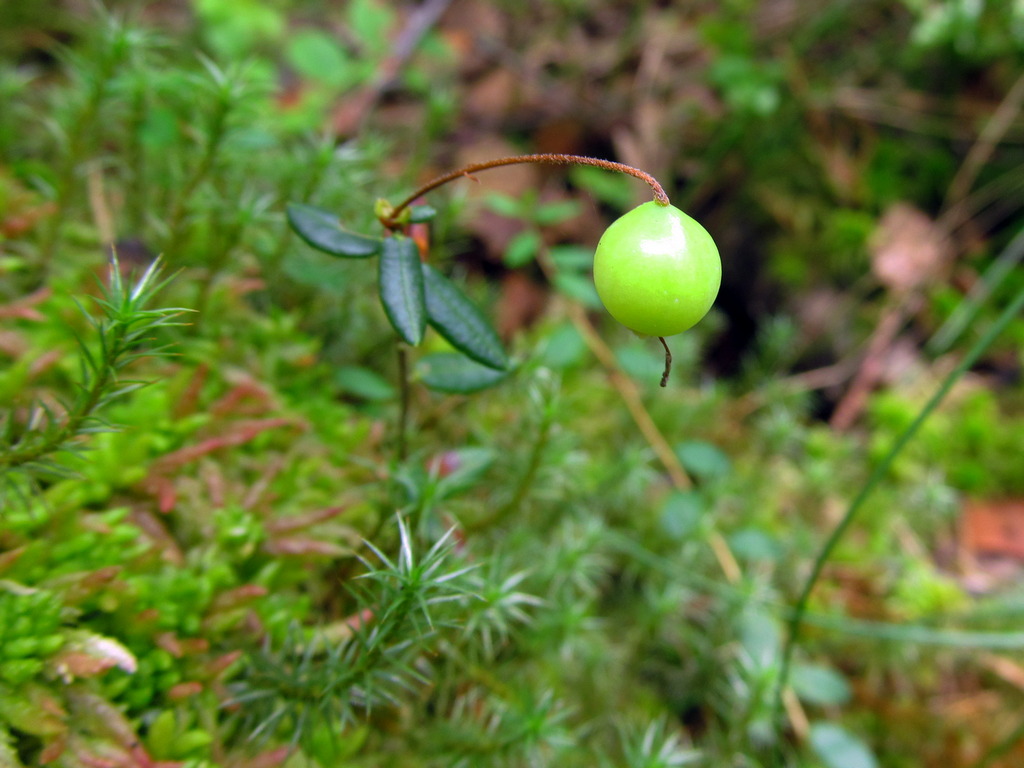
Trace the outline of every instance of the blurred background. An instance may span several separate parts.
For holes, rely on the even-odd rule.
[[[756,341],[790,332],[777,363],[790,372],[842,363],[855,370],[866,337],[875,339],[876,378],[929,359],[949,345],[955,328],[933,337],[1019,229],[1021,209],[1021,11],[1013,2],[731,2],[715,3],[513,2],[340,3],[196,1],[110,4],[151,29],[160,52],[245,63],[263,99],[260,125],[248,125],[251,142],[315,133],[344,146],[374,153],[395,190],[467,162],[524,152],[564,152],[599,156],[639,166],[660,178],[674,202],[706,225],[724,253],[725,280],[705,364],[716,374],[736,376]],[[535,233],[547,244],[594,245],[608,219],[647,196],[641,185],[596,171],[519,167],[494,173],[458,193],[477,202],[442,246],[502,287],[502,331],[507,336],[535,318],[548,294],[536,271],[503,268],[510,241],[523,251],[527,223],[493,198],[535,196],[534,206],[572,200],[577,214]],[[7,59],[39,80],[58,71],[53,46],[80,41],[91,4],[5,1],[1,45]],[[150,150],[179,141],[189,129],[172,72],[145,83],[148,110],[140,141]],[[819,415],[849,427],[858,408],[851,402],[836,412],[851,381],[871,390],[870,374],[836,369],[837,383],[820,389]],[[147,240],[143,215],[111,222],[118,236]],[[1015,377],[1013,354],[993,355],[988,364],[999,380]],[[131,126],[105,125],[113,136]]]
[[[562,601],[557,572],[531,585],[563,622],[542,620],[506,656],[571,659],[560,683],[555,661],[538,674],[556,691],[599,690],[574,709],[605,724],[624,712],[663,712],[693,753],[668,750],[659,763],[608,746],[608,765],[760,765],[785,615],[822,542],[879,460],[1024,285],[1024,9],[1016,0],[725,0],[718,2],[583,0],[110,0],[0,0],[0,294],[13,324],[0,339],[6,397],[70,387],[74,366],[44,357],[74,315],[65,300],[48,326],[31,313],[56,296],[84,290],[112,246],[126,266],[144,266],[160,253],[175,271],[174,302],[201,311],[174,366],[160,370],[196,415],[242,380],[274,393],[267,407],[350,426],[321,438],[383,474],[397,399],[392,334],[374,296],[375,270],[314,252],[291,235],[283,213],[288,201],[328,208],[352,230],[375,233],[374,200],[400,200],[418,184],[463,164],[540,151],[591,155],[641,167],[714,236],[723,258],[724,285],[710,317],[672,342],[677,364],[668,390],[659,391],[660,348],[616,326],[600,307],[589,276],[593,249],[608,223],[650,196],[637,180],[590,168],[520,166],[491,170],[432,193],[431,259],[468,287],[518,363],[516,372],[478,395],[414,393],[413,455],[467,462],[466,447],[493,452],[448,513],[513,566],[533,561],[531,532],[555,548],[588,540],[592,583]],[[1018,316],[971,367],[892,468],[817,591],[818,624],[804,650],[787,728],[793,766],[983,766],[1019,764],[1024,665],[1015,633],[1024,605],[1019,569],[1024,553],[1024,321]],[[86,494],[92,506],[168,498],[139,480],[120,476],[112,458]],[[677,593],[626,555],[617,536],[631,538],[696,577]],[[276,497],[317,504],[356,481],[347,469],[336,478],[280,489]],[[184,428],[131,454],[144,468],[201,433]],[[587,764],[591,752],[559,753],[556,739],[533,756],[508,757],[507,764]],[[524,508],[514,536],[481,512],[499,497]],[[210,505],[199,468],[175,476],[185,505]],[[601,687],[606,665],[643,690],[642,701]],[[260,474],[272,442],[241,465],[224,458],[226,476]],[[369,511],[334,539],[373,536],[380,521]],[[394,719],[351,764],[378,764]],[[310,603],[334,620],[345,610],[319,594]],[[459,751],[433,734],[437,765]],[[156,404],[143,402],[122,416],[144,420]],[[544,404],[550,381],[558,381],[558,409]],[[318,560],[321,575],[350,572]],[[586,605],[570,632],[571,605]],[[698,579],[730,585],[726,596]]]

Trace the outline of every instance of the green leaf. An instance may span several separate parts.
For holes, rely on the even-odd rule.
[[[483,475],[498,458],[498,454],[494,449],[478,447],[469,447],[446,453],[446,457],[450,465],[454,467],[451,472],[438,480],[435,492],[435,498],[440,501],[450,498],[473,488]],[[494,374],[494,370],[478,366]]]
[[[282,270],[289,278],[301,285],[316,287],[318,291],[338,297],[348,295],[348,284],[350,280],[352,265],[317,251],[302,249],[296,249],[289,252],[283,261]]]
[[[0,717],[2,721],[16,729],[35,736],[46,737],[59,736],[67,732],[68,726],[60,716],[54,712],[54,696],[39,686],[20,686],[13,688],[0,684]]]
[[[358,366],[346,366],[338,369],[335,373],[334,380],[339,389],[346,394],[370,401],[384,401],[393,399],[396,395],[395,388],[386,380],[374,371]]]
[[[376,55],[383,56],[388,53],[391,36],[388,32],[394,28],[397,13],[385,3],[375,0],[352,0],[347,7],[346,17],[353,36],[363,46]]]
[[[507,246],[504,257],[505,264],[511,268],[517,268],[528,264],[535,256],[541,244],[541,239],[538,231],[527,229],[514,236]]]
[[[525,218],[523,202],[519,199],[503,193],[488,193],[485,198],[486,205],[494,212],[503,217],[516,219],[521,218]]]
[[[813,664],[795,664],[789,681],[800,700],[806,703],[824,706],[836,706],[848,703],[851,698],[851,689],[844,677],[829,667]]]
[[[458,287],[430,265],[424,263],[422,267],[426,294],[426,309],[429,323],[456,348],[474,360],[494,369],[503,370],[508,366],[508,360],[497,334],[480,312]]]
[[[152,722],[149,727],[146,739],[149,750],[156,759],[167,759],[171,757],[177,730],[176,717],[174,710],[163,710]]]
[[[292,229],[308,244],[314,248],[332,255],[348,258],[365,258],[375,255],[381,250],[383,241],[378,238],[369,237],[350,232],[342,228],[337,219],[331,212],[311,206],[293,203],[287,206],[287,216]]]
[[[751,604],[745,608],[738,619],[740,642],[751,662],[759,669],[768,671],[777,665],[782,644],[781,628],[778,619],[762,607]]]
[[[417,244],[411,239],[399,234],[384,241],[379,266],[379,287],[381,300],[389,320],[402,339],[415,347],[421,342],[426,328],[426,303],[424,291],[424,280]]]
[[[552,261],[560,271],[587,272],[592,269],[594,260],[594,249],[572,244],[560,244],[551,247],[549,254]]]
[[[587,351],[586,343],[576,328],[571,323],[564,323],[545,334],[537,356],[538,361],[546,367],[558,370],[562,370],[581,363]]]
[[[18,756],[11,743],[12,738],[6,726],[0,726],[0,768],[23,768],[23,763],[19,760]]]
[[[535,211],[533,219],[537,224],[543,226],[552,225],[575,217],[580,212],[580,206],[578,202],[574,200],[564,200],[544,204]]]
[[[823,763],[829,768],[877,768],[878,764],[873,754],[862,740],[835,724],[824,722],[818,722],[811,725],[809,739],[813,749]]]
[[[708,481],[721,478],[731,473],[731,463],[727,455],[711,443],[700,441],[686,441],[675,446],[674,450],[680,461],[687,470],[702,480]]]
[[[416,378],[431,390],[448,394],[468,394],[482,390],[497,384],[507,377],[508,372],[483,365],[461,354],[448,352],[431,354],[420,359],[416,366]]]
[[[635,339],[615,349],[615,356],[619,365],[626,374],[639,381],[648,384],[659,376],[663,370],[664,362],[663,355],[658,355],[649,344],[644,344],[640,339]]]
[[[185,757],[192,753],[200,751],[207,747],[212,743],[213,739],[212,735],[206,731],[199,729],[192,729],[187,731],[177,738],[175,745],[175,757]]]
[[[569,177],[573,184],[586,190],[601,202],[620,210],[627,210],[634,202],[635,189],[633,180],[625,175],[608,172],[598,168],[586,166],[577,166],[569,170]]]
[[[706,504],[698,494],[692,491],[676,491],[668,496],[662,508],[660,516],[660,530],[673,541],[681,541],[692,535],[699,525],[706,512]]]
[[[589,309],[598,309],[602,307],[602,303],[590,278],[582,275],[570,272],[560,272],[554,276],[553,283],[558,290],[569,297],[578,301]]]
[[[431,221],[437,214],[437,210],[431,206],[425,205],[412,206],[409,210],[410,214],[409,222],[414,223],[422,223]]]
[[[736,556],[745,560],[762,560],[773,561],[778,559],[782,554],[782,547],[778,539],[766,531],[755,526],[747,526],[731,533],[727,540],[730,547]]]
[[[354,84],[353,65],[345,51],[332,35],[315,29],[297,33],[292,37],[285,50],[285,56],[294,69],[304,76],[340,89],[347,88]]]

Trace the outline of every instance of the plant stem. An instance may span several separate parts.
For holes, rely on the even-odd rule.
[[[180,192],[175,200],[168,219],[169,239],[164,249],[165,259],[174,260],[186,237],[184,230],[186,214],[195,192],[213,169],[223,141],[227,132],[227,120],[233,104],[223,98],[217,104],[208,128],[206,148],[201,158],[184,183]]]
[[[148,196],[148,184],[146,184],[146,155],[141,139],[141,129],[147,114],[147,91],[142,82],[135,83],[131,101],[129,123],[130,129],[127,133],[126,152],[126,166],[128,170],[126,205],[129,223],[129,234],[142,238],[144,230]]]
[[[79,400],[67,415],[63,425],[40,435],[36,441],[25,440],[0,455],[0,474],[17,467],[34,462],[58,449],[79,433],[83,426],[96,410],[113,377],[113,371],[107,360],[103,360],[102,366],[97,368],[90,386],[82,390]],[[109,329],[111,335],[107,341],[110,351],[109,358],[114,359],[122,354],[123,326],[114,326]]]
[[[396,452],[400,462],[405,460],[407,456],[407,440],[406,436],[410,401],[410,388],[408,370],[408,352],[404,345],[400,343],[397,348],[399,385],[400,391],[400,408],[398,424],[397,445]]]
[[[666,387],[670,376],[672,365],[672,357],[671,352],[664,337],[658,336],[659,340],[664,348],[665,352],[665,368],[660,383],[660,387]]]
[[[102,59],[85,103],[75,116],[69,129],[67,150],[60,159],[54,185],[55,190],[54,209],[40,247],[40,256],[44,269],[49,269],[60,241],[60,228],[66,217],[66,212],[74,197],[77,168],[83,163],[93,146],[99,114],[119,59],[112,56],[107,56]]]
[[[143,386],[141,382],[119,380],[119,372],[135,359],[163,354],[161,348],[146,348],[150,339],[147,333],[161,326],[176,325],[171,319],[185,310],[180,308],[146,309],[146,305],[152,297],[166,282],[158,282],[160,259],[152,264],[133,286],[125,285],[116,256],[111,259],[109,274],[109,287],[103,288],[103,297],[97,300],[103,310],[103,318],[89,320],[98,333],[99,351],[90,352],[80,338],[81,379],[78,383],[78,394],[60,421],[44,406],[37,406],[37,414],[45,416],[46,422],[40,429],[33,426],[34,416],[29,419],[28,428],[15,443],[7,443],[7,437],[0,438],[0,479],[10,470],[36,465],[49,454],[70,448],[73,439],[104,426],[95,413],[111,400]]]
[[[471,164],[438,177],[422,186],[395,207],[386,218],[382,219],[384,226],[391,229],[398,225],[398,216],[419,197],[454,180],[465,177],[470,177],[475,173],[494,168],[517,164],[586,165],[626,174],[641,179],[651,187],[656,202],[661,205],[669,205],[669,199],[660,183],[651,175],[637,168],[621,163],[591,157],[556,153],[544,153],[500,158],[479,163]]]
[[[866,500],[886,475],[897,457],[956,383],[973,365],[1016,316],[1024,306],[1024,290],[1021,290],[988,331],[983,335],[954,370],[945,379],[911,424],[903,432],[883,459],[876,467],[826,541],[816,558],[811,572],[805,582],[788,623],[788,633],[782,653],[782,659],[774,698],[773,721],[777,720],[783,704],[783,695],[795,649],[799,642],[804,615],[807,611],[811,595],[826,563]]]
[[[544,453],[547,447],[554,422],[553,409],[545,407],[536,439],[533,445],[526,469],[518,481],[515,491],[509,501],[488,516],[471,524],[464,524],[465,532],[471,532],[500,525],[507,517],[511,513],[519,508],[532,487],[535,478],[542,465]]]
[[[241,241],[244,231],[244,224],[237,220],[227,227],[217,227],[216,215],[211,215],[210,220],[214,231],[223,231],[224,235],[220,243],[214,243],[206,273],[200,282],[194,308],[197,314],[197,319],[192,328],[193,333],[198,333],[203,319],[207,315],[207,311],[211,297],[215,280],[228,262],[232,253]]]

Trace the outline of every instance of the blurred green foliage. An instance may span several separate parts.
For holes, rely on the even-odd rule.
[[[929,375],[870,395],[863,432],[837,433],[821,421],[836,392],[808,390],[803,368],[855,355],[892,297],[867,278],[876,222],[890,204],[910,201],[936,219],[971,138],[957,100],[1008,89],[1024,53],[1019,3],[953,1],[826,3],[777,28],[743,0],[682,12],[659,3],[494,3],[522,51],[512,59],[540,82],[598,72],[592,129],[607,146],[630,146],[600,113],[637,92],[633,74],[649,32],[669,23],[672,86],[700,89],[685,96],[655,80],[647,145],[664,151],[665,174],[720,234],[733,276],[717,316],[674,343],[673,387],[657,392],[661,362],[648,344],[608,324],[601,328],[621,381],[634,388],[693,487],[675,486],[592,355],[592,342],[567,303],[598,311],[589,276],[592,243],[560,234],[580,217],[620,213],[635,201],[633,182],[584,168],[565,174],[576,199],[544,203],[543,190],[487,195],[482,206],[517,229],[496,265],[463,253],[471,207],[437,196],[433,238],[460,282],[491,314],[497,289],[476,274],[550,266],[555,290],[537,324],[509,334],[514,371],[474,368],[429,330],[414,369],[408,459],[397,457],[394,335],[375,295],[373,271],[311,250],[288,232],[286,202],[316,202],[356,232],[374,232],[373,200],[398,195],[487,118],[462,115],[465,39],[431,29],[380,98],[421,107],[416,119],[330,136],[323,125],[378,82],[405,14],[394,4],[196,0],[164,28],[52,4],[14,3],[0,33],[0,409],[7,483],[0,511],[0,766],[183,763],[191,768],[246,765],[610,766],[769,765],[777,752],[785,765],[963,765],[1017,728],[1016,693],[973,665],[977,646],[1019,656],[1020,588],[974,595],[945,556],[963,496],[1019,497],[1024,428],[1019,383],[996,384],[1020,366],[1019,321],[981,372],[959,388],[894,465],[826,572],[790,682],[810,727],[780,734],[771,717],[785,619],[813,553],[875,464],[917,414]],[[979,172],[960,277],[984,273],[1019,229],[1019,151],[1007,141]],[[123,317],[147,329],[112,354],[110,308],[92,299],[120,273],[102,268],[107,240],[115,240],[128,297],[157,252],[176,275]],[[965,301],[961,282],[938,280],[911,321],[910,335],[926,338]],[[731,379],[712,376],[704,364],[743,316],[757,319]],[[800,312],[817,290],[843,323],[828,340]],[[967,720],[934,703],[938,691],[998,704]],[[1020,282],[1011,272],[970,317],[983,328]],[[144,322],[158,306],[199,309],[186,326]],[[540,109],[524,100],[509,128],[521,140]],[[614,47],[566,46],[566,33],[610,37]],[[892,105],[915,93],[931,97],[910,117]],[[80,400],[98,371],[113,371],[93,399]],[[723,576],[720,546],[727,547],[740,575]],[[41,447],[31,461],[7,461],[27,444]],[[947,365],[919,351],[918,368]]]

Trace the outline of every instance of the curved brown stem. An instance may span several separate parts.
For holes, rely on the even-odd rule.
[[[664,348],[665,352],[665,368],[660,383],[660,387],[666,387],[670,376],[672,365],[672,357],[671,352],[664,337],[658,336],[659,340]]]
[[[621,163],[586,156],[552,153],[544,153],[500,158],[470,165],[450,172],[436,178],[422,186],[391,210],[388,216],[381,220],[385,227],[392,228],[396,225],[399,215],[419,197],[451,181],[485,170],[515,164],[588,165],[633,176],[642,180],[651,187],[656,202],[661,205],[669,205],[670,201],[662,186],[653,176],[637,168]]]

